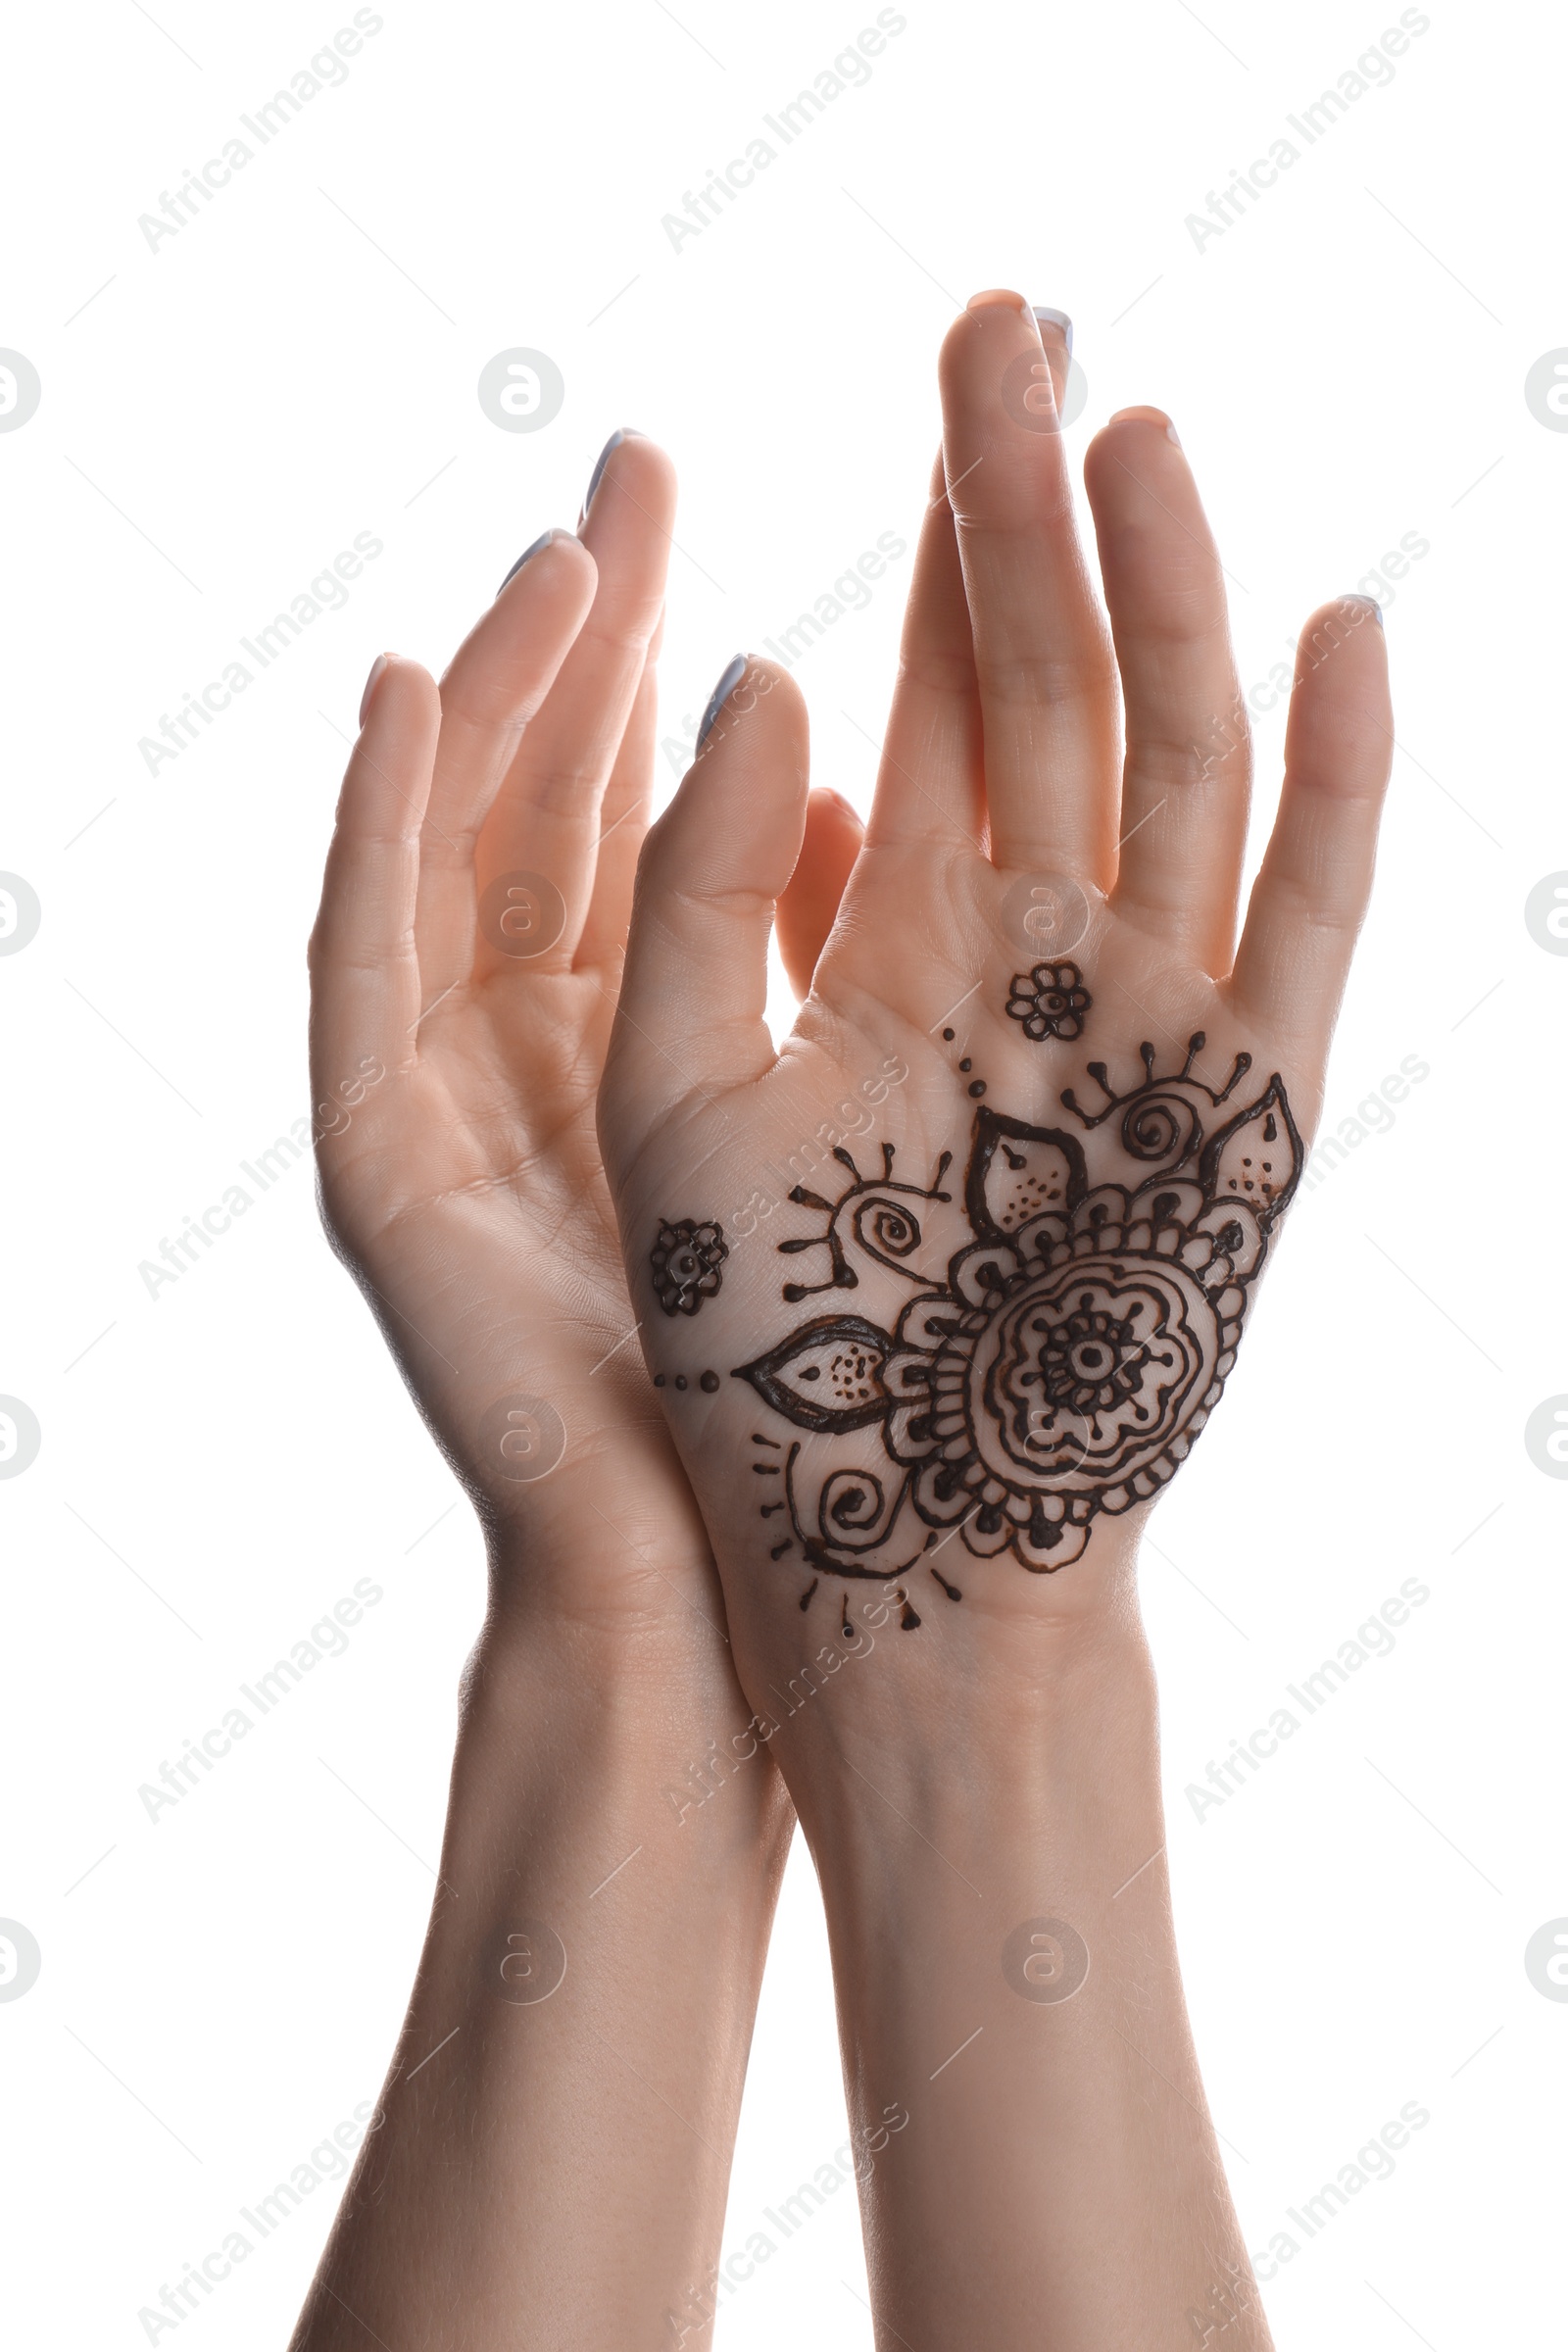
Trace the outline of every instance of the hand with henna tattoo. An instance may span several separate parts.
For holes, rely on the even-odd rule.
[[[807,768],[804,712],[792,680],[756,661],[725,673],[700,756],[650,841],[601,1123],[649,1365],[716,1539],[745,1659],[776,1669],[800,1642],[792,1605],[809,1582],[901,1581],[918,1611],[952,1584],[990,1621],[1079,1612],[1115,1584],[1147,1505],[1184,1458],[1215,1406],[1318,1112],[1329,1035],[1366,891],[1391,743],[1377,608],[1354,598],[1322,609],[1303,631],[1280,810],[1239,947],[1235,942],[1250,769],[1246,720],[1227,642],[1222,578],[1187,465],[1162,415],[1128,410],[1097,439],[1086,466],[1111,625],[1106,631],[1074,539],[1060,436],[1011,394],[1021,365],[1051,366],[1029,309],[1000,298],[971,307],[950,336],[943,362],[946,473],[928,512],[870,828],[795,1031],[776,1054],[760,1017],[766,925],[802,843]],[[1082,1560],[1079,1579],[1036,1583]]]
[[[1053,2344],[1161,2342],[1189,2239],[1216,2278],[1243,2260],[1204,2122],[1151,2191],[1146,2091],[1155,2075],[1201,2116],[1169,1936],[1149,1672],[1132,1579],[1139,1532],[1217,1405],[1319,1113],[1330,1034],[1367,895],[1393,744],[1380,615],[1359,597],[1321,607],[1301,632],[1275,824],[1237,938],[1251,762],[1218,560],[1177,434],[1160,411],[1123,410],[1094,440],[1085,463],[1105,611],[1078,547],[1057,409],[1066,357],[1060,318],[1003,294],[977,297],[948,334],[941,365],[944,430],[866,837],[794,1031],[776,1052],[762,1018],[767,927],[804,837],[808,767],[805,710],[791,677],[756,659],[725,671],[696,761],[647,844],[599,1120],[647,1362],[713,1540],[741,1683],[783,1766],[827,1890],[853,2109],[905,2091],[881,2067],[936,2059],[982,2013],[993,2020],[963,2078],[993,2089],[965,2111],[956,2068],[929,2097],[959,2120],[901,2136],[899,2185],[873,2185],[873,2278],[890,2340],[1035,2342],[1019,2313],[1051,2311]],[[1034,1919],[1044,1950],[1059,1911],[1096,1960],[1070,2031],[1098,2054],[1063,2075],[984,1923]],[[1071,2168],[1040,2126],[1098,2083]],[[1128,2281],[1123,2333],[1086,2281],[1084,2249]],[[968,2128],[1015,2150],[966,2176],[952,2139]],[[928,1862],[935,1851],[985,1900],[982,1924],[948,1916],[965,1895]],[[1140,2250],[1130,2219],[1151,2197],[1170,2221]],[[1120,2077],[1114,2034],[1136,2039],[1154,2075]],[[976,2301],[976,2244],[1010,2249]],[[1255,2314],[1236,2322],[1236,2346],[1264,2342]],[[1153,1859],[1112,1913],[1110,1889]]]

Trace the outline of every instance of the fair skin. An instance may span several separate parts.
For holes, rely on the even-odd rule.
[[[944,437],[868,832],[793,1034],[776,1051],[762,1018],[768,927],[808,832],[806,713],[790,677],[753,662],[646,850],[598,1120],[647,1357],[714,1546],[737,1672],[810,1840],[829,1913],[851,2119],[873,2160],[861,2195],[880,2345],[1092,2352],[1194,2342],[1194,2311],[1239,2352],[1267,2346],[1185,2019],[1163,1858],[1154,1688],[1136,1599],[1135,1553],[1152,1495],[1184,1456],[1215,1400],[1319,1105],[1329,1040],[1368,891],[1392,743],[1382,633],[1366,605],[1344,599],[1305,623],[1272,837],[1242,923],[1238,919],[1250,766],[1217,559],[1185,459],[1159,411],[1126,411],[1096,438],[1085,466],[1106,609],[1078,547],[1046,371],[1059,393],[1064,353],[1013,294],[972,302],[943,351]],[[690,1228],[718,1220],[727,1246],[697,1295]]]
[[[634,436],[611,457],[577,539],[562,532],[505,586],[437,683],[396,656],[376,667],[343,789],[313,946],[312,1061],[323,1213],[334,1245],[365,1291],[431,1431],[472,1498],[487,1535],[491,1600],[465,1682],[440,1883],[412,2002],[381,2101],[294,2338],[295,2352],[362,2352],[366,2344],[470,2347],[528,2342],[660,2346],[717,2257],[731,2150],[760,1972],[794,1815],[765,1750],[714,1797],[692,1769],[746,1727],[708,1540],[639,1361],[593,1116],[652,780],[657,643],[674,488],[667,459]],[[519,870],[550,877],[561,903],[519,899],[522,943],[542,952],[516,958],[480,912],[491,880]],[[813,961],[837,896],[807,859],[795,928]],[[507,1419],[518,1396],[547,1410]]]

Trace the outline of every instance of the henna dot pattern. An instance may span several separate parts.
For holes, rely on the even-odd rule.
[[[696,1315],[706,1299],[717,1294],[722,1284],[721,1267],[729,1252],[720,1224],[710,1221],[683,1220],[673,1223],[662,1219],[657,1239],[650,1252],[650,1264],[656,1297],[666,1315]]]
[[[1005,1011],[1021,1023],[1027,1036],[1039,1043],[1051,1037],[1071,1043],[1082,1034],[1086,1017],[1093,1001],[1083,984],[1080,968],[1070,961],[1037,963],[1028,974],[1014,975]]]
[[[1039,1574],[1080,1558],[1098,1517],[1125,1513],[1159,1493],[1206,1424],[1233,1365],[1253,1284],[1302,1166],[1302,1149],[1278,1073],[1250,1101],[1232,1102],[1251,1060],[1238,1053],[1222,1087],[1193,1074],[1206,1039],[1195,1032],[1180,1069],[1162,1078],[1153,1045],[1141,1045],[1142,1079],[1120,1093],[1102,1062],[1088,1067],[1104,1100],[1092,1109],[1062,1092],[1078,1129],[1034,1126],[982,1105],[974,1111],[960,1212],[944,1186],[946,1152],[929,1187],[893,1183],[890,1145],[881,1182],[858,1175],[834,1203],[798,1190],[796,1200],[826,1213],[826,1231],[779,1243],[781,1252],[827,1251],[826,1280],[781,1286],[785,1302],[875,1279],[887,1298],[891,1273],[908,1286],[886,1322],[833,1313],[801,1323],[735,1374],[811,1443],[794,1442],[778,1465],[793,1543],[818,1574],[906,1579],[926,1550],[957,1541],[978,1560],[1003,1557]],[[864,1213],[875,1200],[898,1209],[896,1237]],[[939,1587],[956,1600],[960,1591],[928,1562]],[[901,1588],[906,1630],[920,1620]]]

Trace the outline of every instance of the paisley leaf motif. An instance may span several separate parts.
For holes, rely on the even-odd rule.
[[[1041,1212],[1071,1210],[1087,1189],[1085,1154],[1080,1140],[1064,1131],[1036,1127],[982,1106],[976,1113],[965,1189],[965,1208],[973,1232],[982,1238],[1011,1233]]]
[[[885,1419],[893,1401],[882,1380],[882,1369],[894,1345],[891,1335],[858,1316],[819,1318],[785,1340],[761,1358],[734,1370],[733,1376],[747,1380],[770,1406],[798,1426],[813,1432],[846,1432]]]
[[[1280,1076],[1276,1073],[1261,1096],[1210,1138],[1202,1155],[1199,1175],[1209,1199],[1219,1203],[1232,1199],[1250,1204],[1265,1234],[1289,1202],[1298,1181],[1304,1154]]]

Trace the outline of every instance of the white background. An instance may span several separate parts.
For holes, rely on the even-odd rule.
[[[43,1973],[0,2017],[10,2329],[24,2344],[140,2345],[137,2312],[377,2088],[412,1976],[439,1836],[458,1673],[481,1607],[481,1545],[357,1298],[320,1240],[303,1165],[156,1300],[136,1269],[305,1109],[303,957],[338,773],[368,664],[388,644],[439,665],[525,543],[574,514],[600,443],[622,420],[661,437],[682,471],[662,706],[674,736],[732,653],[785,627],[887,530],[912,541],[938,427],[932,362],[951,311],[985,284],[1070,310],[1089,393],[1075,447],[1117,406],[1148,399],[1174,414],[1221,535],[1243,681],[1265,679],[1313,603],[1361,581],[1410,533],[1429,548],[1385,594],[1399,733],[1379,887],[1332,1065],[1330,1128],[1410,1055],[1431,1074],[1294,1212],[1226,1408],[1154,1522],[1144,1586],[1161,1673],[1172,1869],[1200,2050],[1250,2245],[1300,2241],[1266,2295],[1281,2347],[1559,2341],[1564,2006],[1526,1980],[1526,1940],[1568,1908],[1562,1784],[1567,1490],[1526,1456],[1526,1416],[1568,1385],[1560,1199],[1567,963],[1529,936],[1526,893],[1568,861],[1560,732],[1564,436],[1530,414],[1525,373],[1568,338],[1561,217],[1562,22],[1437,0],[1396,71],[1309,148],[1285,126],[1400,16],[1383,0],[1017,7],[910,1],[883,56],[717,221],[674,251],[661,221],[876,18],[871,0],[752,11],[701,0],[545,11],[390,0],[363,53],[185,228],[151,251],[137,220],[352,18],[329,0],[254,10],[93,0],[19,27],[1,167],[12,255],[0,337],[40,370],[40,410],[0,443],[8,704],[0,861],[38,891],[43,927],[0,971],[8,1102],[0,1385],[38,1414],[43,1450],[1,1494],[6,1831],[0,1908],[38,1937]],[[725,2239],[733,2247],[844,2139],[825,1949],[809,1869],[795,1857],[761,2008]],[[869,2346],[857,2218],[846,2189],[730,2301],[720,2342]],[[908,558],[801,661],[819,780],[866,805]],[[176,1808],[149,1822],[136,1790],[364,1576],[384,1591],[352,1639]],[[137,744],[363,531],[385,552],[196,744],[150,775]],[[1254,1779],[1200,1819],[1185,1791],[1410,1577],[1431,1596]],[[181,2345],[283,2342],[331,2217],[325,2186],[181,2326]],[[567,395],[547,430],[503,434],[477,406],[479,368],[511,345],[551,354]],[[1286,2219],[1409,2101],[1431,2114],[1397,2162],[1310,2241]],[[1253,211],[1199,249],[1185,218],[1283,134],[1304,151]],[[1258,718],[1261,826],[1279,765],[1280,713]]]

